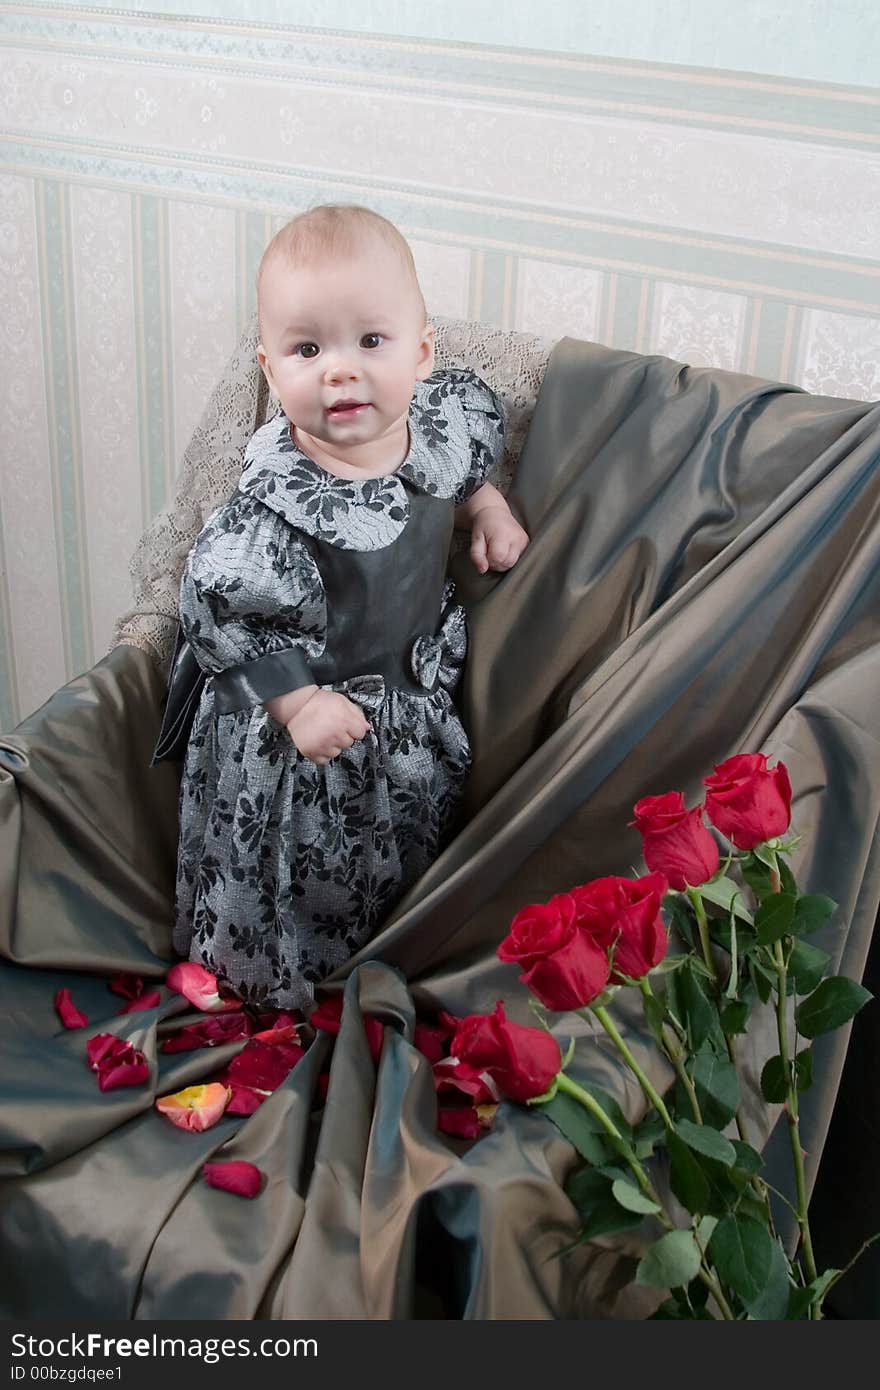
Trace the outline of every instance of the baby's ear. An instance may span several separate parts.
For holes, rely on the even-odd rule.
[[[260,366],[266,379],[270,389],[274,391],[274,382],[266,351],[261,341],[256,348],[256,355]]]
[[[435,332],[434,326],[428,322],[425,326],[419,346],[417,358],[416,380],[423,381],[433,373],[435,358],[435,348],[434,344]]]

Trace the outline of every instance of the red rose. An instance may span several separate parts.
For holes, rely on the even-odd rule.
[[[607,983],[609,968],[606,952],[586,933],[577,929],[575,901],[569,893],[556,894],[547,904],[534,904],[524,907],[513,919],[509,934],[496,950],[500,960],[524,965],[526,971],[518,977],[545,1006],[555,1011],[575,1010],[584,1007],[602,991]]]
[[[661,873],[653,873],[634,880],[616,876],[600,878],[570,890],[575,902],[579,927],[605,948],[614,945],[611,980],[624,976],[638,978],[646,974],[664,958],[668,945],[668,936],[660,914],[660,902],[668,887],[666,878]]]
[[[767,769],[767,758],[762,754],[740,754],[727,759],[715,767],[713,774],[703,781],[707,788],[706,809],[709,820],[740,849],[748,850],[767,840],[783,834],[790,824],[791,786],[787,769],[781,761],[772,769]]]
[[[488,1073],[497,1084],[501,1092],[512,1100],[524,1102],[547,1091],[561,1068],[561,1054],[557,1041],[544,1030],[526,1027],[509,1022],[499,1000],[492,1015],[470,1015],[457,1021],[457,1029],[451,1044],[451,1054],[473,1067]]]
[[[679,890],[700,885],[712,877],[718,870],[720,859],[718,846],[713,836],[703,823],[701,806],[687,811],[682,793],[670,792],[663,795],[643,797],[633,808],[635,819],[632,823],[642,835],[644,859],[649,870],[661,873],[667,878],[671,887]]]

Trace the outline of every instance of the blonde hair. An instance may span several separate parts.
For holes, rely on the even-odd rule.
[[[362,249],[365,242],[371,239],[381,241],[396,253],[416,292],[422,314],[428,318],[411,250],[403,235],[390,221],[368,208],[355,204],[329,204],[314,207],[298,215],[282,227],[269,242],[260,261],[256,279],[258,308],[263,274],[267,265],[277,257],[283,257],[293,266],[309,265],[332,256],[347,257]]]

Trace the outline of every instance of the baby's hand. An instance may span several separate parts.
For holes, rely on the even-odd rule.
[[[479,510],[473,519],[471,537],[470,556],[479,573],[484,573],[488,570],[508,571],[516,562],[529,543],[529,538],[505,503],[500,505],[490,505]]]
[[[291,738],[300,753],[317,764],[324,765],[367,734],[370,726],[360,707],[338,692],[317,690],[286,725]]]

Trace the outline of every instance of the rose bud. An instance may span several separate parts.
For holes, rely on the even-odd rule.
[[[750,850],[765,841],[783,834],[790,824],[791,802],[791,785],[787,769],[781,761],[772,769],[768,769],[765,754],[737,754],[716,766],[712,775],[703,781],[707,789],[706,812],[711,823],[739,849]]]
[[[644,859],[648,869],[665,875],[671,887],[680,891],[703,884],[717,872],[720,861],[719,849],[714,837],[702,822],[702,807],[686,810],[682,793],[676,791],[657,796],[648,796],[638,801],[633,809],[635,819],[630,823],[642,834]]]

